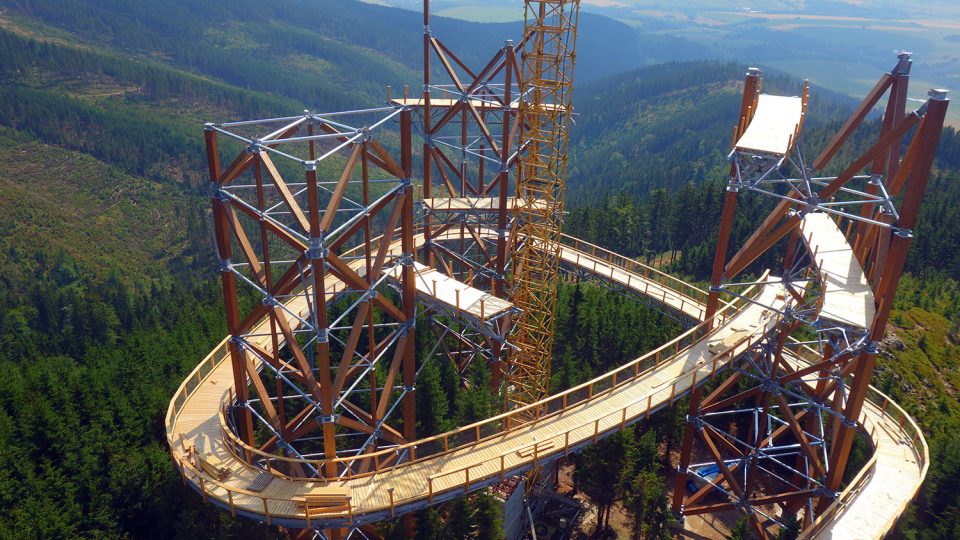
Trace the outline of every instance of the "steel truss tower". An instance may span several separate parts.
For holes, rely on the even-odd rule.
[[[419,259],[423,265],[477,289],[487,291],[501,299],[507,299],[506,276],[510,263],[508,237],[513,217],[512,174],[518,155],[519,68],[517,58],[519,47],[508,40],[481,69],[469,66],[432,31],[430,24],[430,2],[425,0],[423,7],[423,86],[421,95],[390,98],[392,103],[413,109],[418,129],[422,135],[422,200],[418,206],[423,241]],[[511,308],[498,317],[490,319],[483,314],[474,324],[455,313],[436,312],[430,315],[430,327],[437,340],[433,354],[454,362],[466,383],[466,369],[476,360],[488,362],[492,369],[492,385],[496,389],[501,386],[502,358],[512,345],[507,341],[517,309]]]
[[[917,111],[906,111],[911,55],[904,52],[891,72],[886,73],[811,165],[805,159],[801,137],[807,97],[787,98],[762,94],[760,71],[752,68],[746,76],[738,126],[734,130],[730,183],[726,189],[706,317],[712,319],[722,296],[736,297],[744,287],[781,282],[789,295],[786,309],[767,308],[781,317],[777,329],[732,363],[733,375],[705,394],[703,388],[692,391],[672,508],[682,516],[737,510],[745,513],[757,538],[770,538],[790,514],[796,516],[804,529],[826,520],[838,509],[833,503],[844,482],[854,440],[865,428],[860,416],[878,352],[918,216],[948,104],[945,90],[931,90],[925,103]],[[729,246],[738,193],[746,190],[778,201],[774,209],[731,258]],[[886,92],[888,96],[878,136],[856,159],[841,168],[830,162]],[[782,254],[782,270],[735,282],[764,253]],[[778,142],[757,138],[758,131],[792,117],[792,129]],[[705,480],[698,472],[708,469],[719,471],[714,480]],[[699,489],[688,495],[685,489],[689,480],[697,481]],[[814,174],[825,169],[839,171],[834,177]]]
[[[549,363],[541,374],[503,368],[504,358],[518,350],[511,337],[519,311],[509,300],[514,292],[509,276],[514,252],[524,252],[513,216],[523,211],[526,227],[552,219],[559,237],[573,53],[577,2],[528,2],[528,29],[519,45],[508,40],[480,70],[467,65],[431,31],[429,1],[424,0],[424,87],[420,96],[392,96],[388,87],[386,107],[205,125],[215,233],[228,325],[234,389],[220,405],[224,436],[234,456],[258,470],[265,486],[274,474],[297,479],[344,479],[417,459],[411,444],[385,459],[382,450],[416,441],[416,374],[429,359],[454,362],[465,381],[470,364],[479,360],[491,364],[494,389],[524,388],[528,378],[547,380]],[[415,196],[412,138],[422,134],[422,200]],[[419,335],[431,351],[424,358],[416,358],[415,331],[418,314],[425,323]],[[524,204],[511,195],[519,186],[513,172],[525,158]],[[559,35],[547,25],[559,14],[564,27]],[[551,336],[553,299],[540,298],[548,309]],[[547,61],[549,53],[560,53],[557,66]],[[551,209],[547,214],[529,214],[530,208]],[[539,248],[552,237],[537,233]],[[309,538],[317,531],[303,530],[296,536]],[[549,180],[552,192],[541,191]]]
[[[413,185],[411,181],[411,111],[392,106],[359,111],[325,114],[308,112],[296,117],[205,125],[216,236],[236,393],[222,407],[237,453],[250,464],[293,477],[333,479],[374,466],[361,456],[385,445],[398,445],[415,439],[414,382],[416,371],[414,352],[415,287],[414,280]],[[229,144],[237,155],[224,170],[220,159]],[[314,460],[325,465],[305,465],[282,457]],[[239,286],[244,285],[252,294],[241,294]],[[329,460],[346,457],[354,460],[335,462]]]

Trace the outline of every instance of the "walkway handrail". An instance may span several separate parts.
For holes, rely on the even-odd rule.
[[[717,372],[736,357],[735,351],[749,350],[761,336],[751,334],[737,341],[725,352],[714,357],[711,368],[702,378],[697,378],[703,366],[699,366],[673,380],[671,387],[671,397],[668,402],[654,408],[652,401],[653,396],[665,390],[665,388],[659,387],[651,393],[636,399],[621,408],[589,421],[568,429],[561,434],[551,434],[547,440],[551,440],[561,435],[564,437],[564,447],[546,449],[542,454],[538,454],[539,441],[533,445],[534,467],[540,457],[547,457],[562,450],[566,457],[569,453],[569,444],[570,434],[589,426],[593,426],[593,443],[597,442],[601,434],[612,429],[622,429],[627,423],[628,419],[641,416],[648,417],[654,409],[667,404],[672,405],[678,396],[677,391],[678,383],[690,378],[689,386],[685,389],[681,388],[681,393],[716,377]],[[502,480],[506,474],[505,457],[519,451],[522,446],[502,453],[496,458],[492,458],[476,463],[472,463],[457,469],[442,472],[428,478],[428,500],[432,501],[434,495],[433,480],[464,472],[466,481],[464,485],[465,493],[469,493],[470,469],[480,468],[492,461],[499,459],[499,475]],[[612,417],[619,417],[620,422],[601,430],[600,423]],[[628,415],[628,410],[644,403],[646,408],[640,413]],[[488,474],[479,476],[473,476],[474,480],[492,476]],[[631,381],[646,373],[644,372],[634,376]]]
[[[861,432],[870,439],[874,452],[869,460],[836,498],[803,533],[802,538],[813,538],[825,530],[834,520],[835,516],[843,512],[865,487],[875,471],[876,463],[876,450],[879,444],[879,438],[876,433],[877,426],[870,421],[865,412],[859,422]],[[909,439],[909,446],[921,467],[920,478],[925,478],[929,465],[929,449],[921,429],[913,418],[898,404],[888,396],[873,386],[869,384],[865,398],[865,406],[877,408],[883,416],[895,421]],[[814,349],[790,337],[791,345],[797,346],[794,350],[800,360],[809,363],[819,362],[819,353]],[[901,515],[904,508],[900,508],[894,515],[889,518],[884,530],[890,530]]]
[[[203,501],[207,502],[208,497],[218,495],[216,489],[222,489],[226,496],[225,500],[232,516],[236,517],[237,508],[235,497],[242,496],[261,500],[266,524],[270,526],[272,518],[283,517],[306,520],[307,527],[311,527],[311,519],[319,516],[312,516],[310,512],[319,512],[344,518],[351,524],[353,520],[353,508],[349,501],[345,505],[334,507],[311,507],[308,501],[303,501],[303,512],[291,513],[281,510],[275,510],[271,512],[270,502],[275,501],[287,506],[292,500],[288,497],[267,497],[261,493],[241,488],[233,487],[203,474],[188,460],[177,456],[171,445],[170,453],[182,476],[185,481],[192,475],[196,482]]]
[[[619,267],[629,273],[633,273],[649,279],[651,275],[656,277],[655,281],[667,288],[693,301],[703,304],[707,304],[708,292],[698,287],[636,260],[616,253],[596,245],[562,233],[561,243],[572,248],[577,251],[588,254],[593,257]],[[667,282],[673,285],[667,287]]]
[[[186,379],[181,383],[169,404],[165,418],[165,427],[168,434],[168,441],[172,446],[174,442],[171,437],[180,411],[192,394],[215,368],[225,359],[229,356],[228,344],[230,339],[229,334],[192,370]]]
[[[597,396],[659,366],[715,330],[704,321],[668,342],[632,361],[570,389],[517,409],[460,428],[405,444],[359,455],[314,460],[275,455],[246,444],[229,429],[223,410],[225,404],[221,403],[220,423],[230,451],[237,459],[256,467],[251,456],[256,456],[274,470],[292,479],[300,478],[312,481],[317,479],[299,477],[292,468],[284,470],[276,465],[307,464],[315,467],[335,465],[343,480],[372,475],[393,467],[413,464],[497,437],[518,429],[541,422],[576,405],[589,402]],[[736,298],[719,309],[714,321],[722,324],[749,303],[743,298]],[[535,420],[516,423],[515,418],[535,407],[549,412]],[[373,469],[365,473],[353,473],[352,466],[355,462],[372,459],[374,463]],[[379,463],[410,451],[409,460],[383,468]],[[752,286],[743,292],[743,297],[759,294],[762,290]],[[435,451],[428,450],[431,443],[437,447]],[[768,271],[759,281],[765,281]],[[501,423],[506,423],[506,429],[502,429]],[[419,451],[427,446],[427,452]],[[341,472],[339,464],[345,464]]]
[[[542,407],[547,414],[535,420],[513,424],[513,417],[527,408],[499,415],[445,433],[367,454],[322,460],[303,460],[273,455],[244,445],[228,427],[222,408],[219,417],[227,449],[245,466],[260,472],[264,469],[251,463],[254,454],[265,459],[267,472],[290,480],[323,483],[323,479],[288,476],[270,465],[295,463],[344,464],[341,479],[357,478],[439,457],[551,419],[649,373],[712,332],[704,322],[683,334],[630,362],[580,385],[527,407]],[[209,476],[190,463],[189,456],[181,457],[175,452],[178,416],[193,394],[229,355],[229,335],[216,346],[180,385],[168,406],[165,422],[169,448],[184,480],[196,484],[203,497],[221,498],[235,514],[234,496],[263,501],[263,515],[269,524],[271,517],[291,517],[301,520],[322,519],[321,512],[342,519],[353,519],[350,505],[322,510],[312,515],[309,508],[289,515],[291,498],[266,497],[242,488],[234,488]],[[460,488],[460,483],[434,491],[434,480],[457,474],[465,474],[464,491],[469,492],[471,483],[498,474],[497,470],[479,471],[493,460],[499,460],[499,474],[529,464],[530,455],[520,456],[507,468],[508,455],[530,447],[534,461],[569,449],[571,433],[593,426],[593,439],[627,421],[652,412],[652,397],[666,391],[664,385],[616,410],[547,438],[543,441],[564,437],[564,445],[541,448],[542,441],[501,452],[499,456],[434,475],[427,483],[431,501],[436,494]],[[876,388],[869,386],[866,398],[866,409],[859,422],[861,431],[868,435],[875,450],[882,441],[877,430],[892,430],[895,423],[902,431],[902,444],[909,444],[924,477],[929,467],[929,448],[917,423],[905,410]],[[877,451],[830,505],[802,535],[810,539],[829,527],[868,485],[877,465]],[[709,379],[735,355],[731,354],[745,342],[749,345],[756,335],[751,334],[714,359],[709,371],[702,364],[672,380],[670,403],[686,390],[682,385],[689,380],[690,388]],[[650,268],[627,258],[567,236],[579,253],[581,246],[590,246],[590,258],[599,259],[599,252],[609,264],[627,268]],[[795,341],[790,346],[802,362],[817,362],[821,358],[816,350]],[[715,320],[723,323],[740,310],[747,301],[739,298],[724,305]],[[375,470],[360,474],[353,473],[353,463],[367,459],[373,460]],[[665,289],[668,282],[694,287],[654,269],[650,269]],[[409,451],[409,461],[392,464],[392,456],[401,457],[400,451]],[[889,530],[904,508],[890,516],[885,528]],[[590,434],[579,433],[577,445],[589,439]],[[880,414],[889,427],[878,426],[875,420]],[[697,290],[689,298],[706,297],[706,292]],[[442,450],[430,453],[429,445],[441,446]],[[396,504],[390,491],[390,509]],[[287,506],[279,507],[270,501],[282,502]],[[620,422],[609,422],[617,415]],[[249,450],[250,457],[241,456]]]

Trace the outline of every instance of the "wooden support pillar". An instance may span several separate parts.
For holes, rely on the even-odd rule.
[[[719,304],[719,293],[716,289],[723,281],[723,271],[725,266],[736,206],[736,199],[739,188],[734,183],[736,171],[731,163],[731,181],[726,190],[724,198],[724,204],[711,277],[711,289],[708,296],[705,318],[712,328],[712,318],[715,314]],[[745,77],[740,112],[740,120],[734,134],[733,145],[746,129],[751,118],[753,106],[760,84],[760,70],[756,68],[750,68]]]
[[[429,0],[424,0],[423,25],[424,29],[423,40],[423,84],[422,95],[423,103],[422,112],[424,141],[422,151],[423,168],[422,172],[423,190],[424,199],[432,199],[432,152],[433,144],[432,140],[431,109],[431,54],[429,16]],[[432,217],[428,211],[424,217],[423,229],[424,239],[424,247],[422,257],[423,264],[429,267],[435,267],[434,252],[428,247],[432,239]],[[443,166],[438,162],[437,166]]]
[[[313,302],[316,312],[316,321],[318,336],[309,367],[316,369],[320,388],[321,422],[323,436],[324,458],[331,459],[336,457],[335,423],[333,412],[333,395],[331,373],[329,338],[327,334],[329,328],[325,289],[325,262],[327,249],[324,245],[320,225],[319,190],[315,163],[309,162],[306,166],[306,177],[311,245],[305,255],[311,266]],[[323,472],[325,478],[337,478],[337,464],[328,462]]]
[[[844,413],[846,418],[854,421],[859,418],[876,360],[876,344],[882,339],[902,272],[930,172],[935,156],[949,102],[944,91],[931,91],[926,113],[916,134],[920,147],[906,186],[904,198],[900,211],[900,218],[896,225],[898,229],[891,240],[889,253],[875,294],[877,310],[870,332],[871,346],[862,352],[855,370],[852,384]],[[844,424],[839,427],[838,434],[831,449],[827,488],[838,490],[843,477],[856,431],[852,425]]]
[[[402,405],[403,411],[403,434],[406,439],[411,441],[416,439],[416,420],[414,383],[416,375],[415,322],[415,300],[416,293],[414,268],[411,262],[404,265],[402,273],[402,307],[406,325],[407,337],[403,345],[406,349],[403,354],[402,367],[402,378],[404,387],[408,390],[404,396]],[[415,256],[413,237],[413,203],[411,139],[412,135],[412,114],[409,109],[400,113],[401,149],[401,168],[404,175],[403,181],[405,185],[401,214],[401,240],[403,255]]]
[[[229,266],[232,253],[230,232],[226,207],[229,203],[219,195],[219,182],[221,171],[217,134],[210,126],[205,126],[205,141],[210,179],[217,187],[212,199],[212,209],[218,254],[221,265],[221,281],[228,331],[233,336],[229,343],[229,348],[234,377],[234,385],[238,408],[238,429],[240,438],[247,444],[253,444],[254,431],[251,412],[246,407],[246,403],[249,398],[245,362],[238,345],[241,327],[235,276]]]
[[[701,387],[693,387],[690,393],[690,399],[684,431],[684,435],[680,455],[680,461],[676,474],[672,505],[672,511],[678,515],[682,512],[684,497],[686,490],[687,469],[690,463],[692,449],[697,429],[695,419],[700,407],[700,399]]]
[[[504,75],[505,79],[504,104],[502,115],[502,132],[500,162],[500,170],[495,181],[499,183],[499,197],[498,201],[496,267],[497,277],[494,284],[493,294],[500,298],[504,298],[506,294],[504,284],[509,244],[507,240],[508,215],[513,209],[508,207],[508,190],[509,186],[508,161],[510,157],[513,137],[511,133],[512,117],[516,112],[511,107],[512,93],[511,89],[512,75],[514,71],[513,64],[516,60],[513,50],[513,44],[511,40],[504,43],[505,62]],[[493,354],[491,387],[495,390],[499,389],[502,382],[503,364],[503,344],[497,341],[494,347]]]

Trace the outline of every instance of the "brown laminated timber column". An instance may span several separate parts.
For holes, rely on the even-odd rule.
[[[504,46],[505,60],[504,75],[505,79],[504,102],[502,116],[502,130],[500,166],[496,182],[499,182],[499,190],[497,228],[496,277],[494,288],[494,296],[505,298],[506,265],[509,247],[507,239],[508,235],[508,212],[513,211],[508,206],[510,156],[513,150],[513,135],[512,131],[514,111],[511,104],[512,98],[511,90],[512,76],[516,69],[516,58],[512,41],[507,41]],[[501,387],[503,376],[503,345],[496,342],[493,357],[491,386],[496,390]],[[499,324],[506,324],[505,320]]]
[[[875,294],[877,311],[871,329],[869,346],[860,353],[844,413],[847,419],[858,420],[875,365],[878,343],[882,340],[912,239],[929,176],[935,157],[949,101],[944,90],[931,90],[925,115],[915,136],[919,154],[914,160],[900,212],[900,218],[895,224],[897,228],[891,233],[890,250]],[[833,442],[829,461],[830,469],[827,479],[827,487],[835,491],[839,488],[845,471],[856,430],[848,424],[841,424],[837,440]]]
[[[495,295],[499,297],[505,297],[505,279],[507,252],[507,222],[508,212],[513,209],[508,208],[509,178],[509,159],[512,152],[512,120],[515,113],[511,105],[511,92],[512,76],[516,68],[516,58],[512,41],[507,41],[504,46],[505,61],[504,74],[505,79],[504,102],[502,116],[502,132],[500,162],[500,169],[496,180],[499,184],[499,201],[497,231],[498,235],[497,246],[497,253]]]
[[[306,253],[312,272],[313,279],[312,290],[316,315],[316,323],[321,333],[314,348],[313,365],[317,367],[321,396],[322,427],[324,456],[336,456],[336,443],[335,420],[333,414],[333,396],[330,363],[330,347],[329,342],[325,282],[325,261],[327,250],[324,246],[324,239],[321,235],[318,179],[315,162],[307,164],[305,174],[306,178],[310,229],[310,248]],[[337,467],[329,462],[324,471],[326,478],[337,478]]]
[[[403,256],[407,258],[402,270],[402,307],[405,318],[404,327],[406,334],[398,346],[405,346],[402,369],[404,390],[403,405],[403,433],[405,438],[412,441],[416,439],[416,431],[415,390],[414,385],[416,374],[415,321],[416,278],[412,262],[416,252],[413,237],[413,201],[412,170],[412,132],[411,111],[405,110],[400,113],[401,141],[401,166],[404,176],[401,241]]]
[[[219,190],[214,190],[212,204],[217,248],[221,265],[220,272],[228,330],[231,336],[229,348],[233,370],[237,402],[241,407],[239,427],[240,436],[247,444],[252,443],[254,433],[251,413],[245,406],[250,394],[246,382],[245,361],[242,352],[239,348],[241,323],[237,301],[236,279],[229,266],[232,253],[228,222],[223,200],[218,196]],[[221,171],[217,134],[207,125],[204,131],[210,181],[215,185],[219,183]]]
[[[432,138],[433,134],[431,120],[431,62],[430,4],[429,0],[424,0],[423,7],[423,82],[422,97],[423,101],[422,116],[424,141],[422,145],[422,186],[424,199],[432,199]],[[432,234],[431,217],[428,212],[424,217],[423,233],[425,246],[431,246]],[[429,267],[435,267],[434,251],[426,247],[423,251],[423,264]]]
[[[722,283],[735,211],[737,194],[739,190],[736,184],[734,165],[731,165],[731,181],[725,191],[722,215],[711,278],[711,286],[706,307],[705,320],[710,321],[712,327],[712,318],[716,312],[719,300],[719,290],[715,289]],[[733,146],[745,130],[753,114],[760,88],[760,70],[756,68],[750,68],[745,77],[738,125],[734,129],[734,135],[731,144]]]

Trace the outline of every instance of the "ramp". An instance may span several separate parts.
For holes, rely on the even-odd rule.
[[[756,111],[747,129],[736,143],[734,150],[744,152],[755,152],[777,156],[786,156],[790,151],[799,133],[805,112],[804,100],[800,97],[786,97],[761,94],[758,99]]]

